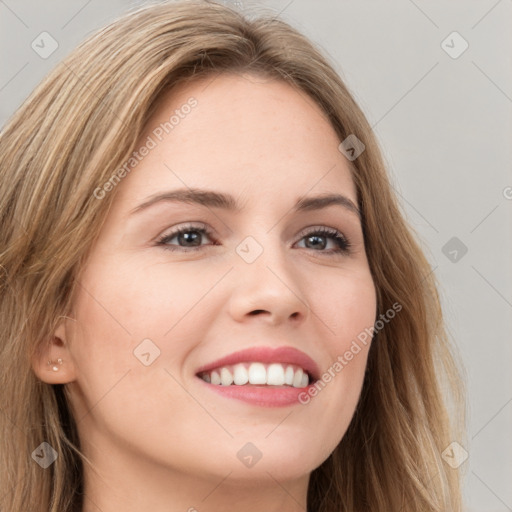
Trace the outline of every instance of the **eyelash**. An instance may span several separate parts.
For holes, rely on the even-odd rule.
[[[351,244],[347,238],[340,232],[332,228],[322,227],[320,228],[315,228],[310,231],[303,234],[300,240],[313,235],[318,235],[334,239],[339,248],[336,249],[318,251],[311,250],[335,256],[338,255],[347,255],[351,253]],[[170,246],[167,242],[179,235],[190,232],[196,232],[205,235],[209,238],[213,238],[213,232],[204,224],[200,226],[187,225],[161,237],[157,240],[156,245],[161,247],[165,250],[185,252],[193,252],[200,249],[205,246],[192,247],[188,248],[184,247],[179,248]]]

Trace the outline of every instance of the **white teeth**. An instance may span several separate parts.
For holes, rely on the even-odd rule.
[[[211,384],[218,385],[222,384],[221,383],[221,379],[219,373],[215,371],[212,371],[211,374]]]
[[[276,363],[268,364],[257,362],[251,363],[240,363],[230,366],[222,367],[212,371],[201,374],[201,378],[207,382],[216,385],[228,386],[233,385],[243,386],[247,384],[258,385],[283,386],[292,386],[296,388],[303,388],[309,385],[309,375],[301,368],[293,365]]]
[[[233,382],[233,377],[230,371],[226,368],[222,368],[220,377],[221,381],[221,385],[226,386],[230,386]]]
[[[293,387],[301,387],[302,379],[303,375],[303,371],[300,367],[299,369],[295,371],[293,382]]]
[[[244,385],[248,383],[249,381],[249,376],[248,371],[243,364],[237,364],[234,368],[234,384],[237,385]]]
[[[281,364],[271,364],[267,370],[267,384],[272,385],[277,385],[279,386],[284,385],[285,381],[284,372],[283,368]]]
[[[291,366],[287,366],[285,374],[285,384],[288,385],[292,386],[293,385],[294,371],[293,367]]]
[[[252,363],[249,368],[249,384],[267,384],[267,372],[265,366],[261,363]]]

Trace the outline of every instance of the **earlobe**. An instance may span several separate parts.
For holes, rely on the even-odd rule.
[[[62,365],[63,363],[63,362],[62,358],[58,358],[56,362],[49,360],[47,364],[51,366],[52,371],[58,371],[59,369],[59,365]]]
[[[41,342],[39,346],[32,357],[31,365],[34,372],[39,379],[44,382],[50,384],[64,384],[75,380],[75,369],[67,341],[65,318],[59,325],[55,331],[52,340],[45,342]]]

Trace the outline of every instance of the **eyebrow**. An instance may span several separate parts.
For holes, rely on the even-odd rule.
[[[223,193],[209,190],[193,189],[181,189],[165,192],[151,196],[147,200],[130,211],[130,215],[141,212],[158,203],[165,202],[180,202],[190,204],[196,204],[211,208],[218,208],[234,212],[238,212],[242,209],[233,196]],[[339,205],[355,215],[361,220],[361,212],[351,199],[345,196],[338,194],[324,194],[312,197],[300,196],[293,208],[293,212],[299,212],[319,210],[334,205]]]

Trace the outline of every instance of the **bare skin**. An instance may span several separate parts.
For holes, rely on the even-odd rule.
[[[299,198],[337,193],[357,204],[356,191],[345,156],[337,149],[340,141],[321,109],[306,95],[281,82],[250,75],[223,75],[178,87],[164,97],[140,140],[141,147],[154,130],[192,97],[198,102],[116,187],[116,196],[85,270],[79,277],[80,286],[72,317],[62,321],[43,359],[32,362],[34,371],[43,382],[67,384],[85,455],[95,464],[96,472],[85,466],[85,496],[83,512],[164,512],[305,511],[310,473],[324,461],[341,440],[353,416],[361,392],[369,343],[308,403],[276,407],[254,405],[212,392],[196,375],[198,367],[244,348],[292,346],[311,356],[323,374],[348,348],[357,335],[375,323],[376,295],[367,259],[360,220],[354,211],[336,204],[312,211],[292,211]],[[178,189],[203,189],[232,195],[241,207],[240,211],[180,202],[161,201],[134,214],[130,212],[156,194]],[[261,459],[249,468],[236,455],[250,441],[261,453]],[[345,253],[332,235],[312,234],[324,227],[339,231],[351,244]],[[236,250],[246,238],[252,236],[248,251],[263,251],[249,264]],[[163,236],[190,225],[189,236],[168,237],[165,246],[157,243]],[[133,353],[145,338],[151,340],[145,349],[147,366]],[[46,362],[63,358],[59,371],[53,373]],[[212,235],[196,231],[205,226]]]

